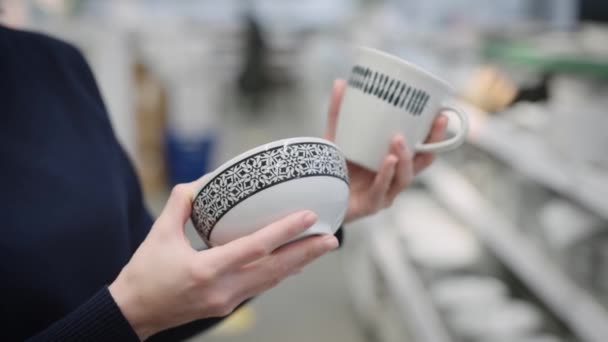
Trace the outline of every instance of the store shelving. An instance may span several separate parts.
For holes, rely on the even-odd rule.
[[[608,342],[608,312],[592,295],[581,288],[570,278],[544,253],[497,209],[490,204],[465,177],[448,164],[438,161],[422,176],[422,180],[436,199],[456,217],[472,228],[485,245],[533,292],[582,342]],[[562,177],[558,169],[554,174],[541,174],[541,176]],[[537,165],[529,165],[526,172],[531,172]]]
[[[594,76],[608,79],[608,65],[604,53],[597,46],[582,44],[580,40],[584,40],[584,33],[581,37],[576,38],[563,36],[558,43],[558,49],[554,46],[543,46],[543,37],[536,37],[537,41],[533,39],[526,41],[506,41],[502,39],[497,41],[487,41],[482,52],[486,58],[515,66],[530,68],[543,72],[565,73]]]
[[[412,335],[413,341],[448,342],[452,341],[439,315],[421,278],[414,267],[403,254],[399,239],[394,238],[391,234],[391,230],[384,230],[380,229],[375,233],[371,235],[371,256],[375,259],[377,266],[384,277],[391,297],[396,303],[396,307],[403,311],[402,317],[407,317],[407,325]]]
[[[562,195],[575,201],[604,220],[608,220],[608,176],[604,173],[592,167],[570,162],[562,157],[539,137],[533,133],[517,127],[516,125],[504,119],[498,118],[488,118],[474,111],[469,111],[472,129],[468,142],[506,163],[515,170],[532,180]]]

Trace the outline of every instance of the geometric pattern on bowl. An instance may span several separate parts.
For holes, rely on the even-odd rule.
[[[252,155],[230,166],[214,177],[199,191],[193,203],[192,220],[195,228],[202,237],[206,244],[210,246],[209,238],[216,223],[232,208],[249,197],[272,186],[291,180],[305,177],[324,176],[335,177],[342,180],[348,184],[348,173],[345,160],[340,151],[333,146],[322,143],[305,142],[289,144],[268,149]]]

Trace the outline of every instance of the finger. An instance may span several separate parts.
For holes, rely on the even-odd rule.
[[[444,114],[440,114],[434,121],[432,126],[431,131],[425,142],[430,143],[441,141],[444,137],[446,132],[448,122],[448,118]]]
[[[291,276],[293,276],[301,274],[303,270],[303,267],[299,267],[298,269],[298,267],[294,269],[290,272],[289,271],[288,277]]]
[[[309,211],[305,211],[292,214],[263,228],[256,232],[219,247],[212,248],[200,253],[206,253],[203,258],[215,257],[218,262],[218,269],[220,272],[245,265],[260,259],[270,254],[279,247],[298,235],[303,232],[316,222],[317,216],[313,213]]]
[[[431,132],[427,138],[426,142],[431,143],[440,141],[444,138],[447,128],[448,120],[445,115],[441,114],[435,120],[432,127]],[[435,153],[418,153],[414,158],[413,165],[414,163],[414,175],[420,172],[430,165],[434,161],[435,157]]]
[[[329,107],[328,116],[325,135],[325,139],[332,141],[334,141],[337,128],[338,117],[341,103],[346,86],[346,82],[342,79],[338,79],[334,82],[333,86],[330,105]]]
[[[203,184],[207,181],[210,176],[210,174],[206,174],[204,175],[198,179],[192,182],[187,184],[190,188],[192,192],[192,199],[196,198],[196,197],[203,186]]]
[[[241,301],[252,297],[277,285],[281,281],[291,275],[299,271],[304,267],[328,252],[338,247],[338,240],[332,235],[310,237],[300,240],[280,248],[269,256],[253,264],[248,265],[242,269],[240,273],[236,275],[235,282],[242,285],[242,289],[237,296]]]
[[[162,211],[158,220],[167,224],[160,225],[160,226],[169,227],[179,226],[183,227],[189,218],[192,208],[192,192],[191,187],[187,184],[178,184],[173,188],[165,206]]]
[[[176,185],[172,190],[168,200],[159,217],[159,221],[168,223],[160,226],[172,227],[179,227],[183,231],[185,224],[189,219],[192,209],[192,203],[197,191],[208,178],[208,173],[194,182],[181,184]]]
[[[392,203],[394,199],[402,190],[408,186],[414,177],[414,173],[412,155],[408,146],[407,146],[403,137],[399,136],[394,139],[395,147],[399,154],[399,160],[396,167],[396,174],[388,192],[386,200],[388,204]]]
[[[396,166],[398,159],[395,155],[389,154],[384,160],[379,171],[376,176],[369,191],[369,200],[374,208],[379,207],[383,205],[385,196],[390,186],[394,176]]]
[[[416,155],[414,159],[414,173],[417,174],[421,172],[432,164],[436,158],[436,155],[433,153],[423,153]]]

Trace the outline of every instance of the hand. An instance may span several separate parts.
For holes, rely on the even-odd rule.
[[[414,155],[405,143],[404,137],[399,135],[394,137],[377,173],[371,171],[349,161],[347,163],[350,179],[350,193],[349,207],[345,217],[345,222],[349,222],[362,217],[370,215],[390,206],[397,195],[410,184],[415,175],[427,168],[435,159],[435,155],[431,153],[418,153]],[[328,117],[325,138],[334,142],[338,121],[338,116],[342,99],[346,85],[345,80],[338,80],[334,83]],[[436,142],[443,139],[447,126],[447,118],[443,115],[439,115],[435,120],[426,142]]]
[[[194,251],[185,235],[184,227],[191,213],[191,196],[198,182],[176,186],[160,216],[153,226],[149,234],[109,288],[111,294],[140,339],[144,340],[160,331],[199,319],[228,315],[243,301],[273,287],[288,276],[299,272],[304,266],[338,246],[338,242],[334,236],[314,236],[282,246],[289,240],[304,231],[316,221],[316,215],[308,211],[293,214],[252,234],[221,246],[202,251]]]

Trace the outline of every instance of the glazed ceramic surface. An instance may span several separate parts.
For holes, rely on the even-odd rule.
[[[255,148],[236,157],[224,164],[214,171],[197,192],[193,204],[192,220],[196,230],[208,246],[217,246],[252,233],[269,224],[299,210],[312,210],[319,218],[316,224],[296,238],[317,234],[333,234],[342,223],[348,204],[349,189],[348,176],[345,159],[340,151],[333,143],[319,138],[306,137],[280,140]]]
[[[402,134],[411,148],[419,152],[440,152],[456,148],[464,142],[468,129],[468,121],[466,113],[449,102],[455,97],[452,88],[445,82],[416,66],[389,54],[369,48],[359,48],[356,62],[352,69],[341,105],[336,138],[336,143],[344,153],[348,159],[372,170],[377,170],[389,147],[391,139],[397,134]],[[452,111],[460,120],[460,129],[455,136],[447,140],[434,143],[424,143],[436,116],[443,110]]]

